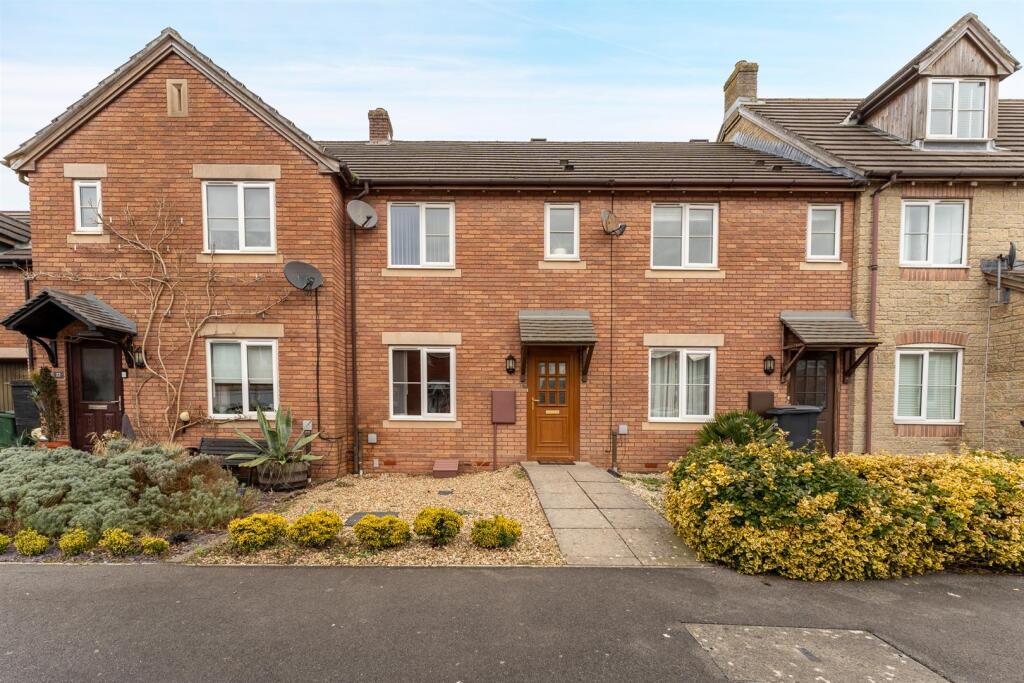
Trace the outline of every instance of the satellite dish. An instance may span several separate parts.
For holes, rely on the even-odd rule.
[[[1015,268],[1017,252],[1016,245],[1015,243],[1011,241],[1007,258],[1008,267],[1011,271]]]
[[[369,204],[361,200],[351,200],[346,206],[346,210],[349,217],[357,228],[368,229],[375,227],[378,223],[378,216],[376,210]]]
[[[617,236],[622,235],[625,231],[627,227],[625,223],[621,222],[613,211],[606,209],[602,209],[601,214],[601,220],[603,229],[605,234]]]
[[[299,261],[289,261],[284,268],[284,274],[289,283],[298,289],[306,291],[314,291],[320,288],[323,284],[324,280],[320,271],[314,265]]]

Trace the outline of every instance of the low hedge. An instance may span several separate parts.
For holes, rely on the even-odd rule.
[[[375,551],[399,546],[409,541],[411,533],[408,523],[395,516],[390,515],[381,517],[373,515],[366,515],[353,525],[353,531],[359,541],[368,548]]]
[[[414,520],[413,529],[417,535],[428,538],[433,545],[437,546],[444,545],[452,541],[460,532],[463,522],[462,517],[453,509],[441,507],[428,507],[419,512]]]
[[[1024,569],[1024,461],[990,452],[966,451],[959,454],[909,456],[887,455],[830,455],[790,449],[786,443],[737,445],[725,443],[698,447],[673,464],[665,508],[671,523],[702,560],[718,561],[743,573],[774,573],[791,578],[813,580],[890,578],[960,565],[971,565],[1018,571]]]
[[[252,552],[269,546],[286,536],[288,529],[288,522],[283,516],[272,513],[256,513],[246,517],[233,520],[228,524],[229,535],[234,548],[243,552]]]
[[[288,530],[288,536],[292,541],[301,546],[317,548],[322,548],[336,539],[343,528],[343,520],[337,513],[327,510],[319,510],[307,513],[298,517]]]

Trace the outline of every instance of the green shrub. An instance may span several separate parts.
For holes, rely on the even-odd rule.
[[[16,534],[14,538],[14,543],[15,547],[20,554],[24,556],[37,556],[43,554],[49,545],[49,539],[44,535],[33,529],[23,529]]]
[[[139,544],[143,553],[148,556],[160,556],[164,555],[169,551],[170,545],[166,539],[160,537],[150,536],[144,536],[139,539]]]
[[[160,447],[137,448],[100,457],[67,447],[53,450],[15,447],[0,450],[0,529],[19,526],[33,528],[54,538],[73,528],[83,528],[95,537],[105,528],[119,527],[134,533],[159,530],[173,531],[222,527],[244,509],[235,479],[207,456],[194,456]]]
[[[1024,570],[1024,463],[994,454],[975,453],[911,456],[875,455],[842,455],[832,458],[824,454],[791,449],[783,442],[772,444],[716,444],[694,449],[672,466],[673,484],[666,498],[666,513],[678,532],[702,560],[717,561],[745,573],[775,573],[792,578],[813,580],[890,578],[958,565],[976,565],[1016,571]]]
[[[250,552],[264,548],[275,543],[285,536],[288,530],[288,521],[280,515],[269,513],[256,513],[244,518],[236,519],[230,522],[228,526],[229,535],[235,548],[243,552]]]
[[[0,555],[6,552],[11,542],[11,537],[5,534],[0,533]]]
[[[378,550],[398,546],[407,542],[411,536],[409,525],[397,517],[389,515],[382,517],[367,514],[354,525],[353,530],[358,540],[371,550]]]
[[[300,545],[310,547],[323,547],[336,538],[343,527],[343,520],[336,512],[325,510],[320,510],[300,515],[288,530],[288,534],[292,541]]]
[[[90,533],[84,529],[76,528],[67,531],[58,538],[58,546],[64,556],[70,557],[79,555],[89,548],[92,541],[92,537]]]
[[[492,518],[484,518],[475,521],[471,531],[472,542],[480,547],[490,549],[508,547],[514,544],[521,537],[521,526],[519,522],[497,514]]]
[[[119,528],[111,528],[103,531],[98,545],[106,550],[113,556],[126,556],[136,550],[136,545],[134,536],[126,530]]]
[[[448,543],[456,537],[460,531],[463,523],[462,517],[452,509],[440,507],[429,507],[422,510],[415,518],[413,528],[416,534],[420,536],[428,537],[433,545],[443,545]]]
[[[703,446],[715,443],[731,443],[742,446],[750,443],[759,442],[768,444],[775,443],[781,438],[782,434],[774,422],[761,417],[752,411],[732,411],[718,414],[711,420],[705,423],[697,433],[696,437],[698,446]]]

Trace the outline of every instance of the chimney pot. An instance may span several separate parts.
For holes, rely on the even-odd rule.
[[[372,144],[387,144],[391,142],[393,138],[393,130],[390,118],[386,109],[382,108],[376,108],[368,112],[369,128],[369,142]]]
[[[757,88],[758,64],[741,60],[735,64],[734,69],[723,85],[724,95],[724,110],[727,114],[737,103],[757,101]]]

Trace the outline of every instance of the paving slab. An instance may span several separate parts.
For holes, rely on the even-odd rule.
[[[671,528],[657,528],[618,530],[619,534],[627,546],[644,566],[700,566],[693,553],[681,540]]]
[[[604,509],[607,508],[616,508],[649,509],[649,506],[644,501],[627,490],[623,488],[620,492],[610,493],[602,493],[588,494],[589,497],[597,507]]]
[[[617,479],[606,471],[597,468],[592,465],[584,463],[579,463],[574,466],[570,466],[567,470],[571,477],[579,482],[617,482]]]
[[[580,481],[575,483],[589,495],[600,494],[618,494],[628,490],[623,487],[623,485],[616,481],[609,482],[607,481]]]
[[[611,508],[601,510],[602,514],[610,523],[612,527],[620,530],[637,529],[665,528],[666,519],[654,510],[648,507],[647,509],[631,508]]]
[[[552,529],[587,529],[608,528],[612,526],[606,517],[596,508],[588,509],[554,509],[546,510],[548,521]]]
[[[594,508],[595,504],[581,489],[577,489],[577,491],[564,493],[548,492],[538,492],[537,495],[540,503],[545,510],[551,509]]]
[[[555,529],[554,533],[567,561],[571,564],[594,566],[637,566],[641,563],[613,529]]]
[[[580,491],[579,484],[567,476],[567,481],[560,481],[544,480],[532,481],[534,488],[537,493],[572,493]]]

